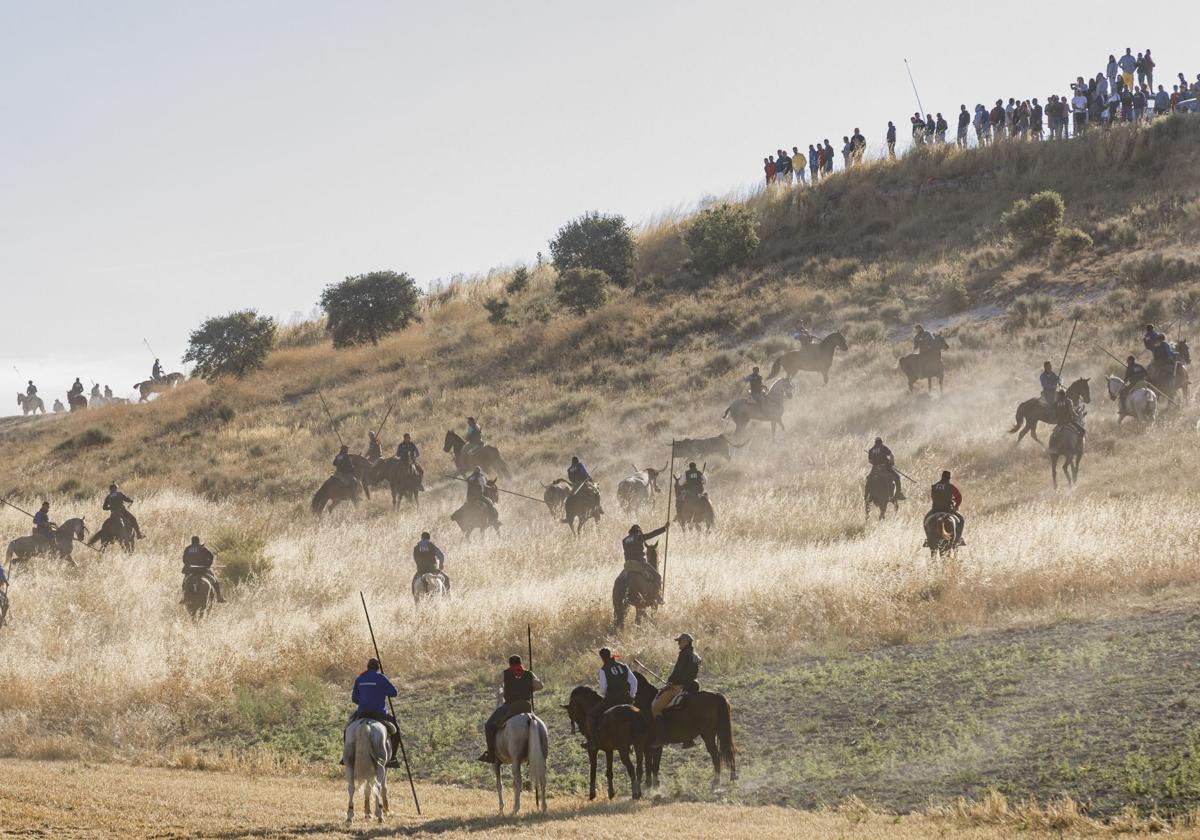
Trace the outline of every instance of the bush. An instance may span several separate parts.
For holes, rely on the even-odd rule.
[[[758,221],[753,212],[742,206],[725,203],[707,208],[695,217],[684,236],[685,241],[692,253],[689,266],[703,276],[712,277],[746,263],[759,245]]]
[[[1152,253],[1144,256],[1126,259],[1121,266],[1122,273],[1127,280],[1142,286],[1162,286],[1183,283],[1200,278],[1200,264],[1183,257],[1165,257],[1160,253]]]
[[[208,319],[190,335],[188,348],[182,361],[195,363],[194,374],[208,380],[227,375],[241,377],[253,370],[261,368],[272,345],[276,328],[275,320],[266,316],[259,316],[255,310],[250,309]]]
[[[592,212],[569,222],[559,230],[549,246],[553,263],[561,276],[572,269],[594,269],[604,272],[610,281],[623,288],[633,282],[636,246],[633,234],[621,215],[604,215]]]
[[[347,278],[342,282],[326,286],[318,303],[327,315],[326,329],[331,334],[335,348],[367,343],[377,344],[381,337],[404,328],[417,317],[417,309],[420,293],[413,279],[408,274],[389,271],[378,271]]]
[[[273,565],[264,553],[266,542],[265,538],[257,535],[223,534],[217,538],[212,547],[213,552],[218,555],[221,579],[234,586],[238,586],[261,581],[271,572]]]
[[[942,282],[939,286],[937,292],[938,305],[942,312],[949,314],[955,314],[965,311],[970,305],[970,298],[963,282],[959,279],[952,279]]]
[[[320,320],[309,320],[286,325],[278,329],[275,336],[273,347],[278,350],[302,348],[317,345],[324,341],[326,337],[326,327],[324,322]]]
[[[583,314],[604,304],[608,300],[610,276],[603,271],[591,268],[572,268],[560,274],[556,280],[554,287],[557,298],[560,304],[576,314]]]
[[[511,296],[519,293],[527,287],[529,280],[529,270],[524,266],[519,266],[514,271],[506,286],[506,290]]]
[[[1047,244],[1053,240],[1061,225],[1065,212],[1065,204],[1062,198],[1057,192],[1046,190],[1033,195],[1028,199],[1021,199],[1015,202],[1010,209],[1002,215],[1001,222],[1021,247],[1035,247]]]
[[[486,298],[482,305],[488,313],[488,318],[489,322],[496,325],[500,325],[509,323],[507,316],[510,305],[508,301],[497,296]]]
[[[65,454],[106,445],[112,442],[112,438],[103,428],[93,427],[85,430],[61,442],[54,447],[54,451]]]
[[[1076,261],[1083,253],[1092,249],[1094,244],[1092,237],[1079,228],[1063,228],[1056,237],[1054,247],[1054,258],[1060,262],[1067,263]]]

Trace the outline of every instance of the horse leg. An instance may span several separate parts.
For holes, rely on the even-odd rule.
[[[631,788],[631,798],[635,799],[639,798],[638,783],[634,766],[629,754],[629,747],[627,746],[620,749],[618,755],[630,778]]]
[[[499,811],[502,816],[505,811],[505,807],[504,803],[500,764],[498,762],[494,764],[495,782],[499,805]]]
[[[714,775],[711,787],[715,788],[720,785],[721,769],[721,760],[720,753],[717,746],[714,733],[702,733],[702,738],[708,751],[713,763]]]
[[[343,758],[348,791],[348,800],[346,820],[347,825],[352,824],[354,809],[354,760],[352,756],[347,756],[344,749]]]
[[[606,750],[606,774],[608,789],[608,797],[610,800],[615,798],[615,792],[613,778],[613,750]]]
[[[588,750],[590,773],[589,801],[593,801],[596,797],[597,756],[597,752],[593,750]]]
[[[633,789],[632,798],[636,800],[642,798],[642,787],[644,774],[645,752],[644,747],[639,743],[635,743],[634,747],[635,771],[633,778]]]
[[[514,815],[520,813],[520,804],[522,788],[523,784],[521,766],[523,758],[514,757],[512,763],[514,790],[514,807],[512,812]]]
[[[1057,479],[1057,468],[1059,456],[1056,454],[1051,455],[1052,479],[1054,489],[1058,490]],[[1064,474],[1069,476],[1067,466],[1064,462]]]

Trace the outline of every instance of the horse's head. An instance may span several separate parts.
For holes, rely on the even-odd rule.
[[[841,331],[834,331],[825,337],[819,344],[825,349],[839,349],[844,352],[848,351],[848,345],[844,336]]]
[[[1115,400],[1119,395],[1124,383],[1120,378],[1110,375],[1106,375],[1106,383],[1108,392],[1111,400]]]
[[[1184,364],[1191,364],[1190,351],[1186,340],[1181,340],[1176,343],[1176,350]]]
[[[1074,381],[1067,390],[1067,394],[1073,401],[1086,403],[1090,403],[1090,387],[1088,378],[1081,378]]]
[[[934,335],[937,349],[942,350],[948,350],[949,346],[946,340],[940,332]]]
[[[464,441],[452,430],[448,430],[444,439],[443,452],[449,453],[453,451],[456,452],[462,448]]]
[[[596,702],[601,699],[597,693],[588,686],[578,686],[571,691],[568,704],[561,707],[567,712],[571,725],[571,731],[573,735],[578,727],[579,732],[585,731],[587,715]]]
[[[646,543],[646,559],[648,564],[657,569],[658,566],[657,543]]]
[[[494,503],[498,503],[499,499],[499,491],[497,485],[497,479],[491,479],[486,482],[486,487],[483,495]]]

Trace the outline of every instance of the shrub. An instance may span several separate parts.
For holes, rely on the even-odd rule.
[[[1085,252],[1091,250],[1094,244],[1092,238],[1080,228],[1063,228],[1056,237],[1054,247],[1054,258],[1060,262],[1067,263],[1075,261]]]
[[[519,293],[527,287],[529,280],[529,270],[524,266],[519,266],[514,271],[505,288],[510,295],[514,295]]]
[[[610,281],[624,288],[633,281],[636,246],[633,234],[623,217],[618,215],[602,215],[593,211],[569,222],[558,231],[549,246],[553,263],[561,276],[572,269],[594,269],[604,272]]]
[[[326,337],[326,324],[321,320],[309,320],[286,325],[278,329],[275,335],[273,346],[276,350],[302,348],[316,345],[324,341]]]
[[[1001,221],[1021,247],[1035,247],[1047,244],[1053,240],[1061,225],[1065,212],[1065,204],[1062,198],[1057,192],[1047,190],[1034,194],[1030,198],[1017,200],[1002,216]]]
[[[725,203],[707,208],[695,217],[684,236],[685,241],[692,253],[689,266],[703,276],[712,277],[746,263],[759,244],[758,221],[753,212],[742,206]]]
[[[53,449],[57,452],[66,454],[105,445],[112,443],[112,437],[102,428],[93,427],[85,430],[57,444]]]
[[[417,309],[420,293],[413,279],[408,274],[389,271],[378,271],[352,277],[325,287],[318,303],[327,315],[326,329],[331,334],[335,348],[367,343],[376,344],[381,337],[404,328],[417,317]]]
[[[955,314],[965,311],[970,305],[970,297],[961,279],[950,279],[942,282],[939,286],[937,292],[937,300],[939,308],[946,314]]]
[[[490,323],[497,325],[509,323],[507,316],[510,305],[508,301],[495,295],[484,300],[483,306],[488,313],[488,319]]]
[[[1183,257],[1165,257],[1160,253],[1151,253],[1139,258],[1127,258],[1120,268],[1126,280],[1142,286],[1160,286],[1171,285],[1200,278],[1200,264]]]
[[[606,272],[592,268],[571,268],[560,274],[554,284],[555,293],[560,304],[576,314],[583,314],[604,304],[608,298],[610,277]]]
[[[271,572],[273,565],[264,553],[266,542],[265,538],[257,535],[246,535],[225,533],[219,536],[212,547],[221,567],[220,574],[222,579],[235,586],[261,581]]]
[[[191,333],[188,347],[182,361],[195,363],[194,374],[208,380],[227,375],[240,377],[262,366],[273,342],[276,326],[272,318],[258,315],[253,308],[207,319],[199,328]]]

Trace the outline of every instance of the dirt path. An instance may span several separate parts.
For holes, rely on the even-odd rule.
[[[802,812],[779,808],[690,803],[652,805],[625,800],[589,805],[577,796],[555,796],[549,814],[516,818],[497,816],[491,794],[444,786],[423,785],[420,789],[425,817],[415,817],[405,787],[396,780],[392,786],[394,814],[381,826],[359,819],[351,832],[341,822],[345,801],[340,781],[305,778],[251,778],[228,774],[104,765],[86,766],[51,763],[0,761],[0,838],[208,838],[212,840],[239,840],[243,838],[444,837],[625,838],[646,836],[761,840],[786,837],[801,840],[836,837],[885,840],[931,837],[989,840],[1008,836],[1021,823],[1015,819],[993,826],[974,819],[881,816],[862,810]],[[1062,837],[1059,832],[1021,831],[1023,838]]]

